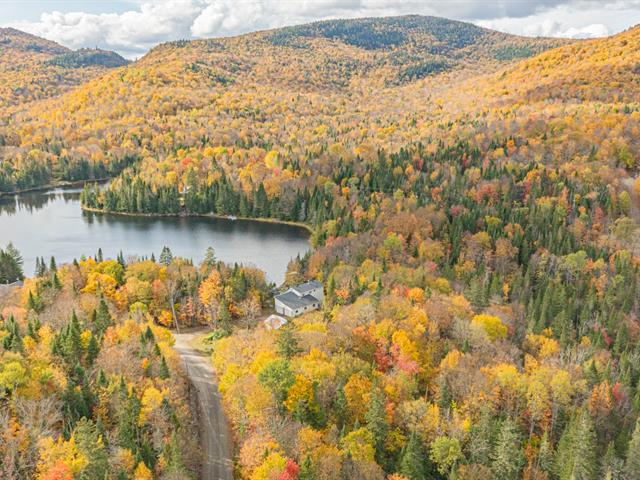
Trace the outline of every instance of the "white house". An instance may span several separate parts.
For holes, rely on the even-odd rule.
[[[319,308],[324,298],[323,285],[315,280],[310,281],[290,288],[285,292],[275,296],[275,309],[277,313],[290,317],[295,317],[302,314]]]

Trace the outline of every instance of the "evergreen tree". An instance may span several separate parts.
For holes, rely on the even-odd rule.
[[[36,257],[36,264],[34,274],[34,276],[39,278],[40,277],[44,276],[44,275],[46,271],[46,267],[47,266],[42,263],[41,264],[40,258]]]
[[[635,426],[628,448],[626,457],[625,472],[628,478],[640,478],[640,418],[636,422]]]
[[[470,434],[470,440],[468,448],[471,461],[476,464],[489,465],[494,435],[492,413],[488,408],[484,408],[481,413],[479,421],[472,428]]]
[[[95,336],[92,334],[87,347],[87,351],[86,360],[87,364],[91,366],[95,360],[98,356],[100,348],[97,340]]]
[[[516,480],[520,478],[520,472],[524,464],[524,456],[521,447],[521,441],[517,426],[511,419],[505,419],[502,423],[498,436],[497,441],[491,456],[491,467],[496,478],[507,480]]]
[[[614,443],[610,442],[603,458],[599,478],[611,480],[624,480],[624,462],[616,455]]]
[[[451,403],[452,399],[450,394],[449,387],[445,377],[443,375],[437,379],[438,385],[438,405],[442,412],[449,412],[451,408]]]
[[[17,279],[21,279],[23,276],[23,259],[19,251],[15,247],[12,242],[9,242],[5,250],[7,255],[11,258],[13,267],[15,269],[14,273]]]
[[[579,417],[574,454],[574,466],[572,475],[572,479],[579,480],[595,480],[598,474],[597,455],[595,455],[597,445],[596,442],[596,435],[592,419],[586,408]]]
[[[144,339],[144,343],[148,343],[155,342],[155,335],[154,335],[152,330],[151,329],[148,325],[143,334]]]
[[[94,324],[94,328],[97,335],[102,336],[107,329],[114,324],[114,322],[109,310],[108,306],[104,298],[101,298],[100,302],[97,309],[95,311]]]
[[[174,475],[187,477],[188,476],[182,459],[181,450],[176,433],[173,432],[170,440],[165,446],[163,450],[163,457],[166,463],[166,472]]]
[[[35,312],[39,312],[41,309],[41,305],[39,299],[34,295],[32,290],[30,290],[29,293],[27,304],[27,309]]]
[[[314,467],[313,462],[310,456],[306,456],[300,468],[298,476],[298,480],[316,480],[315,470]]]
[[[52,285],[56,290],[60,290],[62,287],[61,283],[58,276],[57,272],[52,274]]]
[[[8,333],[2,339],[2,345],[4,350],[11,351],[23,351],[23,346],[22,337],[19,326],[13,315],[11,315],[8,320],[4,322],[4,328]]]
[[[348,405],[346,397],[343,386],[340,386],[337,390],[334,399],[332,403],[332,410],[334,414],[336,425],[339,430],[342,430],[347,422],[348,418]]]
[[[583,409],[574,416],[566,427],[559,441],[556,457],[556,473],[560,480],[595,480],[598,471],[597,466],[597,459],[594,453],[596,448],[596,440],[593,425],[588,411]]]
[[[370,395],[369,403],[365,414],[366,426],[368,430],[372,433],[375,439],[376,459],[380,465],[384,463],[383,455],[385,451],[385,441],[389,428],[386,420],[385,399],[384,395],[378,388],[374,387]]]
[[[278,333],[277,346],[278,354],[288,359],[290,359],[301,351],[298,345],[298,341],[293,328],[289,322],[279,329]]]
[[[75,311],[73,311],[71,321],[63,335],[62,342],[62,351],[66,361],[69,365],[73,365],[79,363],[81,359],[82,353],[81,328]]]
[[[161,252],[159,259],[159,263],[166,266],[169,266],[173,260],[173,255],[169,247],[165,246],[164,246]]]
[[[213,247],[209,246],[206,250],[205,255],[203,262],[207,267],[212,268],[214,267],[217,262],[216,256],[215,255],[215,251]]]
[[[254,201],[253,210],[254,216],[259,217],[265,217],[269,216],[269,208],[267,195],[263,184],[261,182],[258,188],[254,195]]]
[[[404,449],[401,457],[399,473],[410,480],[427,480],[427,475],[426,460],[427,456],[423,448],[420,440],[416,434],[412,433],[407,444]]]
[[[79,476],[79,480],[87,480],[104,479],[108,477],[109,469],[109,455],[97,427],[88,418],[82,418],[78,422],[74,430],[74,437],[79,451],[83,454],[88,463],[83,467]]]
[[[219,304],[218,311],[218,320],[220,324],[223,331],[226,332],[231,332],[231,316],[226,299],[225,300],[224,296]]]
[[[538,453],[537,461],[537,465],[539,469],[546,473],[551,474],[553,469],[553,451],[552,446],[549,440],[548,432],[545,431],[540,441],[540,445]]]
[[[99,387],[105,387],[108,385],[108,381],[105,373],[101,368],[100,370],[96,382]]]
[[[71,435],[77,422],[83,417],[90,418],[93,406],[93,397],[89,387],[84,369],[77,363],[68,373],[68,378],[67,385],[62,397],[63,403],[64,433],[67,438]]]
[[[124,391],[121,385],[120,395],[122,399],[122,405],[118,412],[117,439],[118,445],[123,448],[127,448],[135,453],[139,451],[138,439],[139,433],[138,420],[140,413],[141,405],[134,391],[128,394],[126,385],[124,385]],[[125,379],[121,377],[122,381]]]
[[[483,283],[480,279],[476,278],[471,283],[468,292],[467,296],[472,305],[476,311],[480,311],[488,305],[488,302],[486,292]]]
[[[249,217],[251,213],[251,208],[250,210],[249,202],[246,196],[247,195],[242,194],[240,198],[239,212],[242,217]]]
[[[161,357],[161,359],[159,371],[159,377],[162,379],[168,379],[170,376],[170,374],[168,366],[164,357]]]
[[[0,283],[12,283],[23,279],[23,272],[22,268],[23,262],[22,257],[12,243],[9,243],[5,250],[0,249]]]
[[[38,334],[41,327],[40,320],[36,317],[30,317],[28,321],[27,330],[27,334],[32,338],[35,340],[38,340],[39,336]]]

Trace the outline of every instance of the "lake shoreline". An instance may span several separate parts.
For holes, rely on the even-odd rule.
[[[88,183],[103,183],[112,179],[112,177],[103,177],[105,178],[80,180],[74,181],[59,181],[44,185],[6,192],[0,192],[0,198],[7,196],[13,196],[27,193],[45,191],[60,188],[66,188],[81,187]]]
[[[176,218],[183,217],[188,218],[213,218],[234,221],[241,221],[256,222],[294,226],[302,228],[308,231],[311,237],[315,232],[312,227],[302,222],[289,221],[273,218],[233,216],[235,220],[231,219],[230,216],[210,213],[209,214],[181,213],[174,214],[170,213],[141,213],[108,211],[103,209],[88,207],[81,205],[82,211],[105,215],[116,215],[130,217],[161,218]]]
[[[206,249],[213,246],[219,258],[225,262],[252,265],[265,272],[268,280],[280,285],[284,280],[288,263],[298,255],[303,256],[312,249],[312,229],[308,226],[270,219],[244,219],[231,222],[226,215],[181,215],[165,216],[109,214],[104,212],[86,213],[80,202],[81,188],[66,190],[60,188],[4,197],[0,203],[0,244],[12,242],[20,249],[24,259],[24,271],[31,272],[35,270],[36,258],[54,256],[58,263],[68,263],[82,255],[91,257],[102,248],[105,258],[116,258],[120,251],[130,256],[147,257],[154,251],[156,255],[165,246],[170,247],[175,255],[200,261]]]

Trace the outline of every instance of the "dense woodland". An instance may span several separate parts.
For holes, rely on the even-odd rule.
[[[228,39],[164,44],[133,65],[106,74],[64,95],[38,102],[10,115],[0,130],[4,154],[12,154],[1,185],[13,189],[26,164],[42,166],[49,176],[63,164],[102,168],[107,175],[125,169],[106,187],[86,186],[81,199],[86,208],[125,213],[238,215],[301,222],[311,226],[313,251],[288,265],[287,285],[314,278],[325,284],[326,299],[320,311],[301,316],[279,330],[266,330],[257,319],[270,308],[270,288],[260,271],[216,262],[213,252],[197,267],[164,251],[158,260],[88,259],[58,269],[40,260],[37,275],[6,301],[0,379],[12,361],[27,369],[36,361],[24,346],[15,350],[12,338],[27,338],[35,323],[55,338],[38,350],[61,380],[46,398],[63,402],[66,385],[81,385],[96,398],[124,382],[144,406],[144,387],[151,385],[181,417],[155,437],[150,433],[161,426],[138,421],[140,444],[121,444],[118,404],[107,394],[107,421],[91,410],[68,410],[47,436],[65,446],[101,429],[110,474],[135,479],[138,467],[160,477],[191,473],[198,460],[160,449],[153,439],[179,438],[190,420],[183,391],[161,382],[182,382],[165,327],[209,323],[212,360],[235,439],[237,477],[249,480],[426,479],[629,480],[640,478],[639,262],[640,182],[634,182],[640,160],[640,28],[601,40],[578,42],[518,38],[436,18],[405,18],[324,22]],[[66,457],[45,458],[34,440],[30,466],[0,459],[24,479],[52,468],[69,469],[59,478],[86,478]],[[10,406],[6,424],[24,425],[21,400],[31,396],[33,379],[9,384],[1,401]],[[69,357],[70,342],[71,331],[83,332],[86,352]],[[127,353],[158,367],[136,371]],[[131,460],[129,470],[113,463],[125,449]],[[106,308],[114,323],[105,329],[97,317]],[[159,345],[160,355],[146,354],[145,343]],[[116,351],[124,361],[113,366]]]
[[[156,47],[141,60],[121,69],[113,69],[62,96],[61,91],[43,86],[44,92],[29,98],[46,100],[27,102],[15,92],[2,97],[21,102],[19,106],[0,109],[0,156],[7,159],[0,170],[0,192],[67,178],[71,171],[77,179],[95,178],[99,172],[113,173],[130,158],[165,160],[184,148],[225,147],[244,157],[259,160],[273,147],[298,157],[308,154],[315,156],[335,142],[350,151],[362,143],[401,146],[407,138],[393,138],[394,125],[409,111],[372,101],[381,89],[389,92],[391,102],[399,101],[405,87],[424,77],[427,83],[440,84],[436,74],[447,73],[451,81],[490,71],[513,60],[500,60],[505,49],[526,49],[533,54],[568,42],[554,39],[526,39],[455,22],[425,17],[405,17],[397,19],[325,22],[311,26],[257,33],[236,38],[168,43]],[[9,47],[25,39],[9,30],[7,47],[0,43],[0,52],[7,55],[2,65],[24,83],[33,84],[33,70],[46,74],[29,43],[18,52],[27,59],[24,68],[15,72],[15,56]],[[99,68],[93,67],[63,69],[73,75]],[[60,61],[50,59],[47,55],[47,68],[60,68]],[[38,48],[54,48],[48,42]],[[385,111],[367,112],[381,106]],[[56,59],[71,58],[69,53]]]
[[[239,266],[227,266],[217,261],[213,250],[209,250],[203,264],[197,267],[182,259],[173,258],[169,249],[164,249],[158,260],[130,259],[104,260],[100,251],[96,256],[58,267],[54,259],[40,259],[33,277],[25,281],[24,287],[0,293],[0,478],[56,480],[85,479],[196,479],[200,462],[195,408],[189,399],[189,389],[180,359],[172,348],[173,338],[167,326],[209,324],[215,328],[213,339],[228,335],[233,325],[252,327],[268,297],[269,289],[262,272]]]

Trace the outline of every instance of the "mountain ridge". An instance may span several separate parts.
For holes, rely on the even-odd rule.
[[[328,134],[348,152],[359,151],[361,143],[373,148],[401,149],[406,143],[441,134],[442,128],[454,123],[465,136],[494,116],[500,131],[511,131],[501,111],[483,118],[482,108],[509,108],[518,101],[504,91],[531,88],[533,83],[509,73],[530,62],[533,66],[540,56],[522,60],[520,56],[532,54],[532,48],[542,49],[561,79],[565,70],[552,55],[559,50],[589,48],[590,42],[519,37],[453,21],[431,17],[408,16],[395,18],[325,21],[307,25],[257,32],[229,38],[168,42],[155,47],[147,55],[125,67],[109,71],[59,96],[27,105],[10,114],[0,132],[5,154],[19,157],[35,150],[55,168],[64,150],[64,164],[112,162],[119,164],[125,158],[149,155],[171,159],[176,149],[210,145],[241,150],[259,148],[264,150],[324,152]],[[374,29],[383,35],[405,26],[403,46],[365,48],[342,40]],[[304,37],[305,48],[272,45],[273,35],[284,32]],[[448,34],[449,30],[460,25],[472,33]],[[502,76],[508,84],[497,91]],[[440,40],[429,33],[438,27]],[[443,57],[444,46],[452,54]],[[309,36],[319,28],[322,35]],[[375,46],[362,37],[366,46]],[[545,81],[541,73],[535,81]]]
[[[12,106],[59,95],[98,76],[109,68],[120,67],[129,63],[115,52],[96,49],[88,49],[72,50],[56,43],[13,28],[0,28],[0,76],[4,80],[0,88],[0,106]]]

